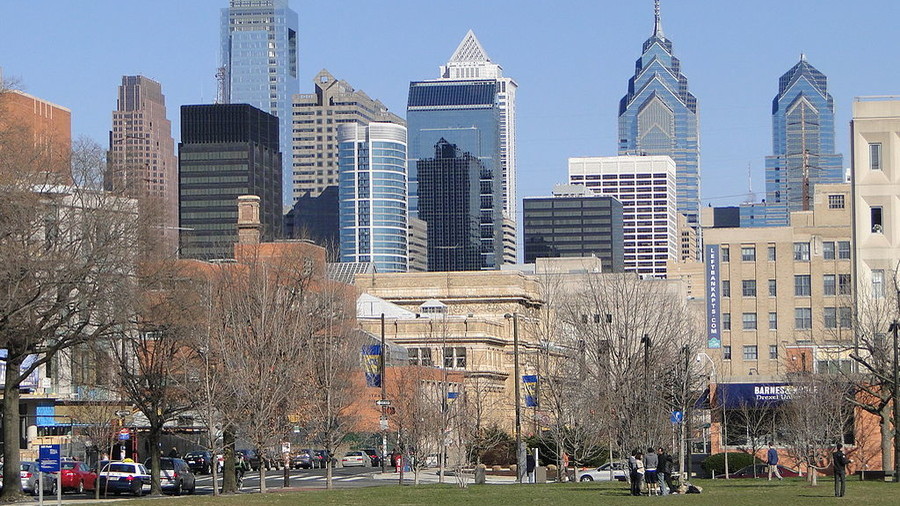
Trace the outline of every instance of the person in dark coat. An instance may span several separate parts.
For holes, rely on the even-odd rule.
[[[672,456],[666,452],[664,448],[660,447],[657,452],[658,459],[657,474],[662,495],[667,495],[675,490],[672,481],[672,476],[674,468],[674,462]]]
[[[643,456],[639,450],[634,450],[628,461],[630,486],[631,490],[631,495],[636,496],[641,496],[641,481],[643,477],[643,464],[642,460]]]
[[[842,445],[838,443],[832,456],[835,484],[835,497],[844,497],[845,493],[846,477],[846,468],[848,463],[853,462],[846,455],[842,449]]]
[[[178,451],[176,447],[172,447],[172,448],[168,454],[167,457],[172,458],[180,458],[179,452]]]
[[[533,453],[528,452],[526,459],[526,479],[527,483],[535,483],[535,478],[534,471],[535,473],[536,463],[535,458]]]

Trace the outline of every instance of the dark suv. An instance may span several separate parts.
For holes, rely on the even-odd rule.
[[[183,459],[188,465],[190,467],[191,471],[197,474],[207,474],[211,473],[212,457],[209,451],[193,451],[185,454]]]

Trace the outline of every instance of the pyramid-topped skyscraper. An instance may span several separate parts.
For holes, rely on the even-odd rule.
[[[672,42],[665,35],[662,29],[659,0],[655,0],[655,20],[652,34],[644,43],[641,57],[636,61],[634,76],[629,80],[628,93],[621,99],[619,111],[619,145],[618,150],[620,155],[669,155],[676,163],[677,212],[685,215],[689,224],[695,227],[699,225],[700,185],[699,152],[700,148],[699,124],[697,99],[689,92],[687,78],[682,74],[680,61],[674,56]]]

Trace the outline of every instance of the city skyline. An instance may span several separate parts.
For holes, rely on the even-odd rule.
[[[292,1],[289,5],[299,13],[300,82],[304,82],[324,67],[383,101],[395,113],[404,109],[409,81],[433,75],[470,28],[518,83],[519,197],[549,194],[554,184],[565,181],[568,156],[608,156],[616,154],[616,104],[621,97],[623,80],[632,74],[636,48],[653,30],[653,2],[605,2],[545,13],[540,2],[522,2],[515,11],[492,5],[479,7],[479,16],[473,19],[464,1],[458,12],[442,13],[442,25],[410,21],[428,19],[439,7],[401,1],[377,6],[352,1],[339,21],[327,15],[325,5]],[[883,65],[873,49],[885,45],[891,20],[900,10],[892,1],[870,1],[864,10],[836,1],[796,1],[788,5],[774,0],[732,5],[716,12],[698,0],[661,3],[666,35],[675,42],[693,93],[700,99],[702,205],[736,205],[746,198],[749,163],[756,195],[764,194],[764,157],[771,154],[771,103],[775,80],[804,52],[829,79],[829,90],[836,100],[836,152],[849,153],[849,118],[853,96],[891,94],[900,70]],[[18,78],[28,93],[73,109],[73,132],[103,143],[115,88],[123,74],[143,74],[162,83],[170,106],[214,102],[218,51],[218,14],[226,0],[187,3],[160,1],[150,5],[97,1],[87,5],[58,5],[46,11],[9,1],[0,6],[0,18],[19,20],[0,31],[0,64],[6,77]],[[159,49],[138,62],[127,60],[128,46],[149,40]],[[113,43],[122,36],[115,22],[123,16],[146,20],[144,25],[129,26],[129,45]],[[67,41],[64,51],[28,30],[39,21],[48,31]],[[371,33],[361,29],[369,19],[385,20],[385,28]],[[324,34],[357,29],[356,36],[324,38]],[[598,20],[617,29],[597,32]],[[566,93],[557,93],[566,76],[566,86]],[[60,75],[78,75],[78,79],[59,79]],[[503,19],[505,27],[497,28],[496,19]]]

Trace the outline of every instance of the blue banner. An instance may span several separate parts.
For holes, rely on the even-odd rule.
[[[362,352],[366,378],[366,383],[367,387],[381,387],[382,378],[381,363],[381,345],[369,345],[362,348]]]
[[[525,388],[525,407],[538,407],[538,402],[537,391],[538,379],[538,375],[525,375],[521,377]]]
[[[718,245],[706,245],[704,259],[706,270],[706,301],[707,323],[707,348],[715,349],[721,348],[721,327],[720,304],[720,292],[721,284],[719,276],[720,262],[720,249]]]
[[[716,386],[715,399],[717,407],[723,405],[728,409],[740,409],[744,407],[756,407],[775,406],[793,398],[795,387],[791,385],[782,383],[721,383]]]

